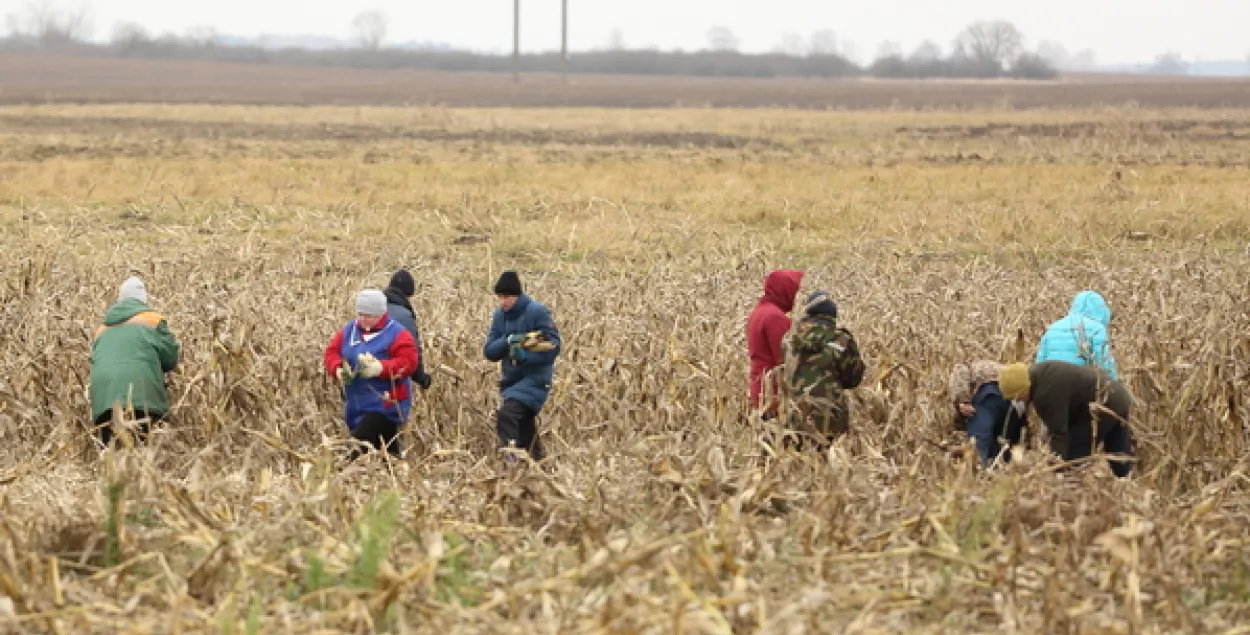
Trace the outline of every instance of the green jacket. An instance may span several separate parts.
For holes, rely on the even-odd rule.
[[[128,299],[117,302],[108,309],[93,341],[91,360],[91,395],[93,420],[118,403],[124,408],[131,407],[151,413],[165,415],[170,406],[163,374],[174,370],[179,359],[180,346],[163,317],[138,300]]]

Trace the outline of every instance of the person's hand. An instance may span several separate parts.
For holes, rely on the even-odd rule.
[[[526,350],[519,345],[512,345],[510,348],[510,356],[515,364],[523,364],[527,360],[528,354]]]
[[[432,377],[428,373],[422,372],[413,378],[414,382],[423,390],[428,390],[432,382]]]
[[[509,346],[515,346],[525,341],[527,336],[524,334],[517,333],[508,336],[506,341]]]
[[[360,375],[367,378],[375,378],[380,376],[383,370],[382,364],[371,353],[363,353],[358,358],[358,367]]]
[[[958,404],[958,410],[961,415],[965,417],[972,417],[975,413],[975,407],[970,403],[966,402],[962,402]]]
[[[335,370],[335,378],[341,383],[345,384],[350,382],[354,378],[355,373],[348,362],[345,359]]]

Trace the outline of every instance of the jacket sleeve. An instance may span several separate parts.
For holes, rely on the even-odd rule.
[[[848,338],[848,343],[841,364],[839,381],[846,390],[856,388],[861,384],[865,370],[865,365],[855,340],[849,331],[845,331]]]
[[[1037,354],[1033,363],[1041,363],[1050,360],[1050,345],[1052,337],[1049,327],[1044,333],[1040,341]]]
[[[342,364],[343,359],[340,353],[343,336],[343,329],[338,329],[330,340],[324,351],[324,365],[327,373],[333,376],[336,370]]]
[[[413,377],[418,377],[424,373],[424,361],[425,361],[423,348],[417,323],[415,313],[413,314],[413,338],[417,353],[417,362],[415,371],[413,373]]]
[[[171,372],[176,368],[179,360],[180,352],[180,344],[172,333],[168,326],[167,322],[162,320],[155,329],[155,333],[157,344],[158,354],[163,372]]]
[[[786,333],[790,330],[793,321],[788,317],[784,315],[772,318],[765,324],[765,331],[770,358],[779,362],[783,361],[783,345]]]
[[[410,376],[417,366],[419,359],[419,354],[411,333],[406,330],[401,330],[388,349],[388,359],[381,360],[382,368],[381,378],[388,379],[402,379]]]
[[[486,341],[484,348],[484,355],[486,359],[492,362],[497,362],[502,360],[508,353],[508,347],[506,339],[506,334],[503,333],[503,325],[502,312],[496,310],[492,322]]]
[[[1021,440],[1023,430],[1027,427],[1028,423],[1027,416],[1027,409],[1023,414],[1015,408],[1011,401],[1005,401],[1006,407],[1006,420],[1004,428],[1004,436],[1008,442],[1013,446],[1019,445]]]
[[[536,330],[542,332],[549,342],[553,343],[556,348],[547,352],[528,352],[523,366],[545,366],[553,364],[561,351],[562,345],[558,329],[549,311],[545,306],[531,304],[531,313],[530,330]]]
[[[1116,361],[1110,347],[1108,333],[1103,329],[1098,332],[1096,340],[1094,343],[1095,359],[1099,366],[1105,370],[1113,380],[1119,381],[1117,365]]]

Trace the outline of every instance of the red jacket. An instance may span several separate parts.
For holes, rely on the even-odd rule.
[[[382,371],[380,379],[402,379],[412,374],[418,365],[419,356],[414,337],[405,329],[402,329],[388,349],[388,359],[380,360]],[[333,378],[337,368],[342,364],[343,359],[340,353],[344,329],[338,329],[326,347],[324,353],[324,363],[326,372]],[[408,392],[404,384],[397,384],[396,389],[400,394],[391,395],[392,401],[400,401],[406,398]],[[383,329],[391,318],[384,316],[373,329],[362,332],[369,333]]]
[[[783,364],[782,351],[783,338],[792,325],[787,313],[793,309],[803,274],[800,270],[779,270],[769,273],[764,284],[764,294],[749,317],[746,330],[748,350],[750,358],[750,400],[753,409],[759,409],[763,375],[766,372]],[[771,393],[775,397],[781,385],[774,380]],[[777,406],[775,401],[769,404],[768,410],[772,411]]]

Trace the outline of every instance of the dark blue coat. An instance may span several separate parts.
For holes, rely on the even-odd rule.
[[[425,374],[424,363],[425,357],[415,315],[410,303],[399,291],[389,288],[383,292],[387,298],[387,306],[388,316],[397,322],[413,336],[418,352],[418,366],[411,376],[414,379],[418,379]]]
[[[502,362],[502,373],[500,385],[503,398],[518,400],[536,412],[540,411],[548,398],[553,379],[555,361],[561,350],[561,343],[558,330],[549,311],[545,306],[526,295],[521,295],[511,310],[505,312],[500,308],[496,308],[484,348],[484,357],[493,362]],[[524,334],[532,331],[542,331],[555,346],[554,350],[547,352],[528,352],[525,362],[515,363],[509,356],[508,336],[515,334]]]

